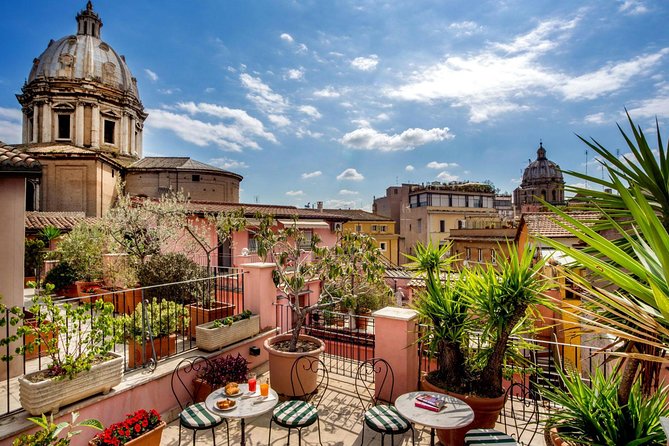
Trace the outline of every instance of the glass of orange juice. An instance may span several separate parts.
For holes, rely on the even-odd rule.
[[[270,385],[268,380],[264,380],[260,385],[260,395],[263,397],[267,397],[269,394],[269,389]]]

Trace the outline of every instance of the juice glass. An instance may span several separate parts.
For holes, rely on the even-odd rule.
[[[260,384],[260,395],[264,397],[267,397],[269,394],[269,389],[270,385],[268,381],[265,381]]]
[[[257,382],[255,373],[249,373],[248,376],[248,391],[251,392],[255,392],[256,390],[256,384]]]

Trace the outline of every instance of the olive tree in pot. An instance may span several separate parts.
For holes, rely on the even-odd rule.
[[[496,266],[479,267],[469,270],[463,270],[456,276],[450,272],[450,265],[454,258],[446,255],[451,245],[435,247],[429,242],[427,246],[417,245],[416,256],[407,256],[413,262],[413,267],[425,280],[426,289],[417,296],[415,307],[421,317],[431,328],[422,341],[428,343],[436,356],[438,369],[426,375],[422,385],[426,390],[445,391],[464,400],[474,409],[475,418],[472,424],[463,429],[437,431],[443,444],[461,444],[467,430],[481,427],[492,428],[504,404],[504,391],[502,385],[503,371],[508,360],[522,361],[522,357],[514,354],[525,344],[522,338],[513,336],[514,332],[527,327],[531,321],[536,306],[548,302],[543,295],[548,283],[540,277],[544,261],[535,261],[533,248],[526,245],[520,250],[510,245],[508,258],[499,259]],[[475,342],[479,348],[471,348]]]

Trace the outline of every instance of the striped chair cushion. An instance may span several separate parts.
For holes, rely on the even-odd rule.
[[[394,406],[379,405],[371,408],[365,412],[365,420],[366,424],[376,431],[386,433],[406,431],[410,426],[408,421],[398,413]]]
[[[214,427],[222,422],[222,418],[208,411],[203,403],[196,403],[185,408],[180,414],[180,421],[182,426],[193,429],[200,429]]]
[[[510,436],[503,432],[492,429],[473,429],[468,431],[465,437],[465,446],[483,446],[487,445],[504,446],[509,446],[518,445],[518,443]]]
[[[307,426],[315,422],[318,417],[317,409],[312,405],[306,402],[297,400],[293,400],[291,401],[287,401],[276,407],[273,413],[274,419],[281,424],[288,427],[294,427]]]

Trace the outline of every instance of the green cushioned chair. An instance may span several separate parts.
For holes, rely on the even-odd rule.
[[[230,444],[228,424],[226,420],[216,414],[209,411],[205,406],[204,402],[196,402],[195,397],[198,393],[201,380],[193,386],[193,377],[206,368],[210,366],[209,360],[201,355],[196,357],[186,358],[180,361],[172,373],[171,384],[172,391],[181,409],[179,416],[179,444],[181,444],[181,433],[182,427],[193,431],[193,444],[195,444],[196,431],[212,429],[212,440],[214,445],[216,444],[215,433],[215,429],[225,421],[228,446]]]
[[[412,444],[415,445],[414,432],[412,424],[397,412],[396,408],[390,403],[380,399],[380,395],[385,395],[385,391],[390,390],[389,395],[393,396],[394,386],[394,373],[389,363],[383,359],[374,358],[361,363],[357,370],[355,384],[356,392],[364,411],[361,444],[364,443],[365,426],[381,434],[381,442],[383,446],[386,435],[390,435],[394,445],[394,436],[411,431]]]
[[[329,382],[328,371],[323,361],[316,357],[305,355],[299,357],[293,364],[291,368],[291,382],[293,393],[291,400],[281,403],[274,409],[269,430],[268,444],[271,444],[271,432],[273,423],[288,429],[288,444],[290,444],[290,435],[293,428],[298,430],[298,444],[301,444],[302,434],[302,429],[317,423],[318,428],[319,442],[322,446],[318,408],[326,392]],[[318,376],[316,390],[305,389],[306,383],[302,382],[304,373],[316,372]]]
[[[512,437],[503,432],[498,431],[494,429],[473,429],[468,431],[464,439],[465,443],[465,446],[517,446],[518,444]]]

